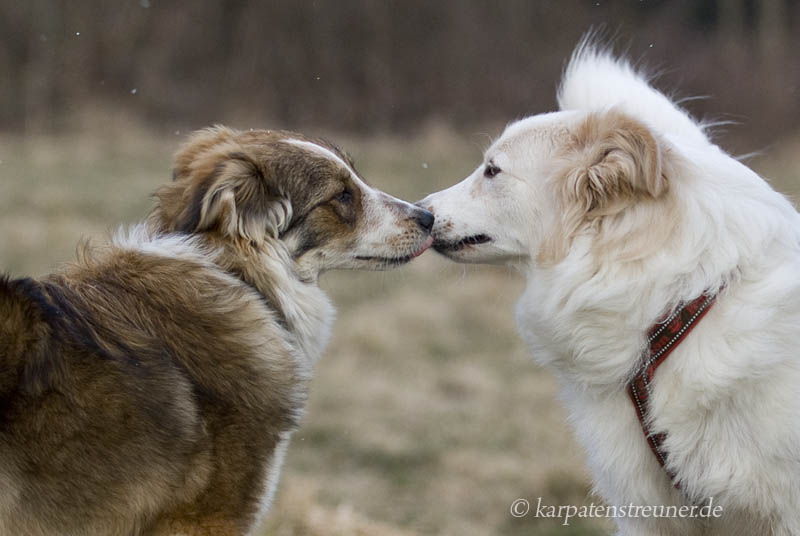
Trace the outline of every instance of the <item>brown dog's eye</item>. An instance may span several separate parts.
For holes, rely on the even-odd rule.
[[[353,196],[349,189],[345,189],[336,196],[335,200],[343,204],[348,204],[352,202]]]
[[[494,177],[501,172],[500,168],[491,162],[489,162],[486,166],[484,170],[484,177],[489,178]]]

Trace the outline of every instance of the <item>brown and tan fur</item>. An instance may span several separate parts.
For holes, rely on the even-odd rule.
[[[333,310],[317,283],[319,273],[332,268],[386,268],[408,260],[429,245],[430,222],[427,213],[367,187],[352,171],[352,162],[332,145],[286,132],[256,131],[243,133],[220,127],[195,134],[176,156],[174,181],[156,193],[157,206],[146,223],[102,246],[84,249],[77,262],[38,280],[0,278],[0,535],[125,535],[148,534],[237,535],[250,533],[268,507],[288,437],[302,415],[311,369],[328,337]],[[378,217],[398,232],[382,236],[386,250],[366,260],[364,240]]]

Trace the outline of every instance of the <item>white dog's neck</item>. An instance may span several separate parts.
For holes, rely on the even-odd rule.
[[[646,346],[646,333],[665,313],[707,291],[715,291],[730,284],[737,274],[736,255],[728,255],[725,259],[709,254],[699,254],[691,261],[680,263],[675,259],[682,257],[667,255],[645,259],[621,266],[614,262],[598,264],[591,254],[591,243],[577,239],[566,261],[553,268],[530,268],[527,274],[528,284],[516,310],[517,324],[535,359],[572,383],[592,388],[618,390],[630,377]]]
[[[528,284],[516,307],[517,325],[535,360],[553,371],[569,383],[597,389],[618,389],[627,379],[642,353],[648,328],[673,298],[666,288],[655,288],[650,284],[629,280],[622,283],[600,276],[578,282],[572,273],[534,269],[528,275]]]
[[[738,278],[756,280],[764,277],[783,263],[787,249],[795,250],[798,244],[787,244],[785,237],[792,236],[800,243],[800,218],[787,200],[769,188],[751,171],[731,159],[724,177],[716,179],[719,162],[701,152],[685,149],[694,159],[689,177],[705,175],[708,179],[673,184],[676,200],[668,214],[673,224],[668,234],[654,235],[659,241],[654,253],[630,262],[612,258],[607,249],[602,255],[593,254],[592,236],[577,236],[566,258],[553,267],[529,266],[527,272],[528,285],[517,307],[517,323],[536,360],[580,385],[617,388],[628,379],[644,348],[647,330],[667,311],[708,291],[727,287],[727,292],[734,292]],[[725,195],[726,211],[719,211],[720,193],[735,190],[739,195]]]
[[[764,277],[783,262],[785,246],[778,237],[798,233],[787,229],[798,219],[790,205],[773,192],[766,192],[762,199],[741,196],[741,207],[726,214],[726,220],[714,220],[712,215],[720,212],[697,204],[678,217],[679,221],[657,255],[626,263],[613,259],[598,260],[592,253],[591,238],[578,236],[565,260],[553,267],[530,266],[527,272],[528,285],[517,306],[516,314],[519,331],[539,363],[553,370],[565,380],[588,388],[617,389],[628,380],[646,345],[646,333],[665,313],[707,291],[714,292],[724,287],[734,292],[738,278],[757,279]],[[694,199],[708,199],[709,195],[693,194]],[[771,212],[765,211],[765,200],[770,206]],[[760,214],[760,220],[754,220],[751,214]],[[764,236],[773,236],[774,240],[763,240]]]

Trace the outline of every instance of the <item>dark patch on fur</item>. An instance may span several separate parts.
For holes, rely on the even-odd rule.
[[[80,298],[75,292],[64,286],[48,281],[38,282],[30,278],[24,278],[9,282],[10,286],[15,289],[20,299],[27,300],[40,312],[41,321],[48,326],[52,341],[48,341],[41,351],[29,353],[22,366],[20,391],[31,395],[40,394],[57,386],[66,373],[61,351],[54,351],[54,347],[68,347],[75,351],[85,351],[98,358],[118,362],[130,374],[140,374],[142,370],[138,355],[141,351],[135,351],[112,333],[87,310],[80,305]]]
[[[175,231],[186,234],[190,234],[196,231],[201,219],[203,201],[213,181],[213,176],[201,183],[196,189],[184,212],[178,220],[175,226]]]
[[[66,320],[64,311],[48,299],[41,284],[30,278],[22,278],[5,282],[9,289],[13,291],[20,307],[24,301],[29,306],[26,325],[22,326],[23,329],[33,329],[32,324],[38,321],[49,327],[48,333],[59,342],[66,342],[62,335],[65,331],[64,326],[69,324]],[[35,344],[28,344],[22,350],[23,354],[19,363],[19,374],[20,382],[16,387],[19,392],[32,394],[39,393],[51,388],[63,371],[58,360],[50,350],[50,340],[45,340]]]
[[[319,243],[315,241],[314,236],[304,235],[303,239],[300,244],[293,253],[293,258],[296,260],[300,258],[307,253],[312,250],[319,246]]]

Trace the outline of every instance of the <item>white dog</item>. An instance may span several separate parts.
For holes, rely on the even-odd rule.
[[[612,506],[662,506],[660,518],[656,510],[619,509],[618,530],[625,535],[800,535],[800,214],[754,172],[710,142],[706,129],[621,59],[588,42],[576,49],[557,94],[561,110],[512,123],[486,153],[484,163],[464,181],[419,202],[435,214],[434,248],[455,261],[469,263],[503,263],[524,271],[529,283],[517,306],[517,324],[535,359],[555,373],[577,435],[587,453],[597,492]],[[644,387],[647,405],[636,409],[629,385],[649,357],[648,332],[667,328],[664,317],[701,301],[706,315],[689,329],[679,322],[675,335],[685,335]],[[701,518],[692,507],[711,503],[719,508]]]

